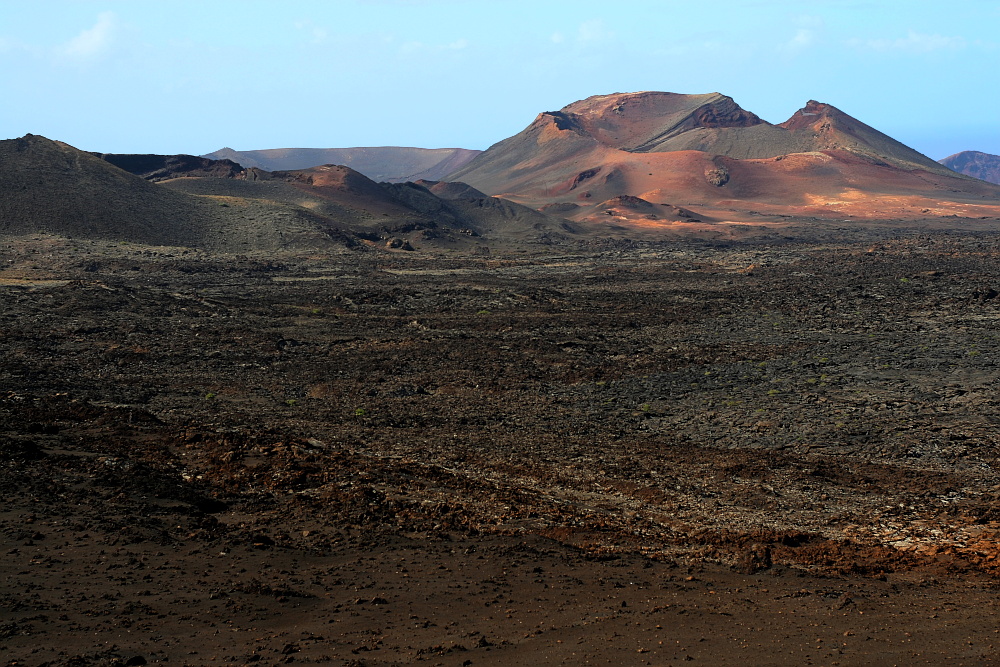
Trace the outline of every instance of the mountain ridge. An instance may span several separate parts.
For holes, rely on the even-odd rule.
[[[200,156],[211,159],[229,159],[245,168],[255,167],[273,172],[306,169],[327,164],[336,164],[348,166],[377,182],[401,182],[421,180],[440,180],[445,175],[460,168],[481,151],[461,148],[447,148],[433,149],[410,147],[383,146],[377,147],[329,148],[286,148],[237,151],[228,147]]]
[[[740,107],[733,99],[717,92],[697,95],[645,91],[592,96],[572,103],[555,112],[541,112],[524,130],[491,146],[444,180],[463,182],[486,193],[540,208],[572,203],[571,220],[607,220],[600,213],[623,208],[610,201],[623,194],[681,210],[694,210],[700,219],[722,221],[764,214],[828,217],[917,217],[947,210],[966,216],[994,215],[994,208],[981,206],[983,199],[997,200],[1000,191],[960,175],[829,104],[811,100],[783,123],[775,125]]]
[[[497,234],[528,240],[561,236],[560,221],[514,202],[504,202],[458,184],[424,183],[448,195],[442,198],[420,184],[377,183],[347,166],[325,165],[303,170],[268,172],[257,168],[243,169],[229,160],[218,161],[192,156],[122,155],[89,153],[60,142],[31,134],[0,143],[0,234],[15,236],[42,233],[85,239],[131,242],[152,245],[196,247],[225,252],[351,248],[390,242],[395,249],[418,244],[462,246],[481,243],[482,235],[498,241]]]

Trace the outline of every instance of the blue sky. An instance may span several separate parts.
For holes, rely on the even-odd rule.
[[[540,111],[553,110],[590,95],[643,89],[687,93],[722,92],[770,122],[782,122],[810,99],[827,102],[936,159],[967,149],[1000,153],[1000,1],[955,0],[951,2],[823,0],[804,2],[737,0],[718,2],[619,0],[492,0],[298,0],[294,3],[206,1],[195,2],[0,0],[0,139],[37,133],[97,152],[205,153],[226,146],[241,150],[282,147],[414,146],[484,148],[523,129]]]

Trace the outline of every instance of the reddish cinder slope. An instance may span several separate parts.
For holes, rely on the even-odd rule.
[[[846,150],[872,159],[877,162],[882,161],[903,169],[921,169],[940,174],[950,176],[938,163],[830,105],[811,100],[788,120],[778,126],[804,139],[808,138],[811,150]]]
[[[716,93],[701,95],[646,92],[597,96],[568,105],[559,111],[541,113],[526,130],[491,147],[447,178],[536,207],[560,206],[571,219],[607,221],[611,199],[624,195],[641,198],[652,204],[691,210],[702,221],[760,220],[759,215],[882,218],[923,218],[940,215],[1000,217],[1000,188],[965,178],[830,105],[812,101],[781,125],[772,125],[740,107],[730,98]]]

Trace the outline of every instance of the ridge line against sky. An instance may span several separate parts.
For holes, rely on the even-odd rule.
[[[0,3],[0,83],[9,96],[0,109],[0,139],[36,133],[91,151],[203,154],[227,146],[240,150],[290,147],[415,146],[483,149],[525,128],[540,111],[554,110],[590,95],[645,90],[691,93],[720,92],[772,123],[783,122],[810,99],[826,102],[937,160],[965,149],[1000,154],[1000,75],[992,65],[1000,55],[1000,3],[984,0],[931,3],[816,0],[805,5],[769,0],[735,0],[724,4],[622,0],[618,2],[423,0],[305,0],[292,4],[243,1],[148,3],[39,0],[34,3]]]

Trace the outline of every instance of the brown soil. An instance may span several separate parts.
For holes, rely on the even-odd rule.
[[[994,235],[857,230],[853,242],[776,239],[751,243],[598,243],[546,253],[496,249],[489,255],[358,251],[332,255],[211,256],[195,251],[45,238],[8,239],[0,247],[0,483],[5,501],[0,510],[0,652],[7,665],[226,665],[300,663],[345,665],[682,664],[844,665],[985,664],[997,659],[997,536],[1000,531],[996,383],[999,243]]]

